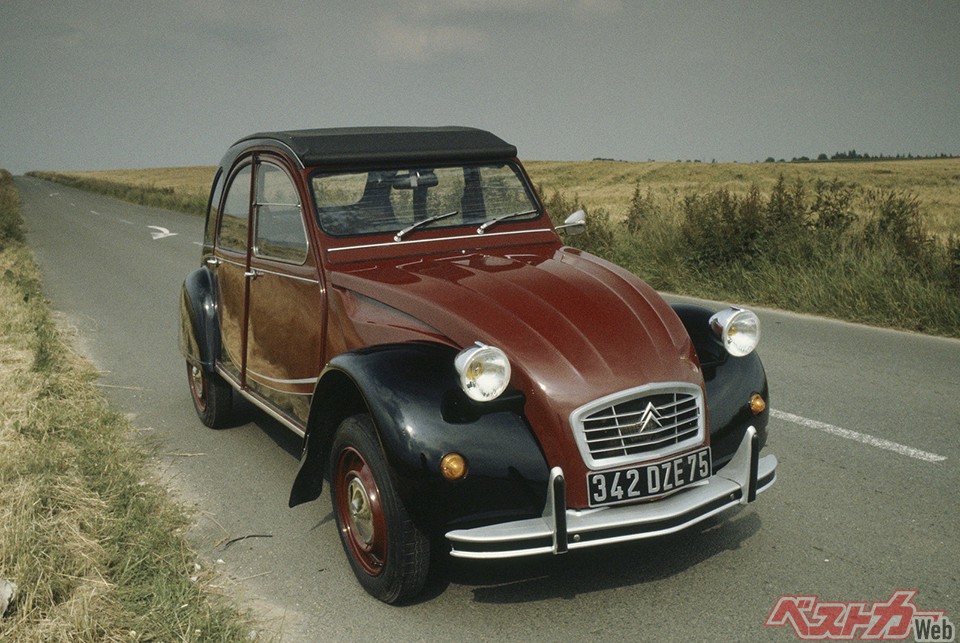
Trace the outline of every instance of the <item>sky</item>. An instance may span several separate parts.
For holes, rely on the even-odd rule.
[[[736,0],[376,0],[252,1],[230,0],[0,0],[0,166],[12,171],[121,169],[214,164],[238,138],[258,131],[362,125],[465,125],[488,129],[518,147],[521,159],[578,160],[582,159],[752,161],[855,151],[875,155],[960,153],[960,1]]]

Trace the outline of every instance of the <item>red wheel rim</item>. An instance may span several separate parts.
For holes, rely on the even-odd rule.
[[[368,575],[377,576],[382,572],[387,550],[385,517],[378,486],[370,468],[360,453],[350,446],[340,452],[336,476],[337,509],[343,537],[353,558]]]
[[[198,410],[202,412],[206,409],[207,387],[206,379],[201,368],[188,363],[187,368],[190,387],[194,402]]]

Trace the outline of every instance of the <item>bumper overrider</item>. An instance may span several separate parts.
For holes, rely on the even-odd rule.
[[[760,456],[756,429],[749,426],[732,460],[706,481],[659,500],[632,505],[580,510],[566,509],[564,476],[561,467],[551,469],[546,505],[542,517],[447,532],[446,536],[452,548],[451,555],[462,558],[485,559],[508,558],[549,553],[560,554],[569,550],[655,537],[680,531],[719,513],[754,501],[759,493],[772,486],[776,479],[777,458],[773,455]]]

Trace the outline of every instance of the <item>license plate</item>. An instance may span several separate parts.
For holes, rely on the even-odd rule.
[[[711,474],[711,464],[710,447],[651,464],[611,471],[589,473],[587,477],[589,496],[590,507],[624,503],[667,494],[695,483],[709,478]]]

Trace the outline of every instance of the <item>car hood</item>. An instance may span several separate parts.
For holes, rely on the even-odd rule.
[[[546,396],[553,410],[567,412],[599,397],[652,382],[688,382],[703,386],[690,338],[670,306],[642,280],[616,266],[578,250],[563,248],[538,252],[502,254],[476,253],[338,270],[331,275],[332,285],[381,303],[418,320],[460,347],[480,342],[500,347],[509,356],[514,373],[512,385],[522,390],[530,401]]]

